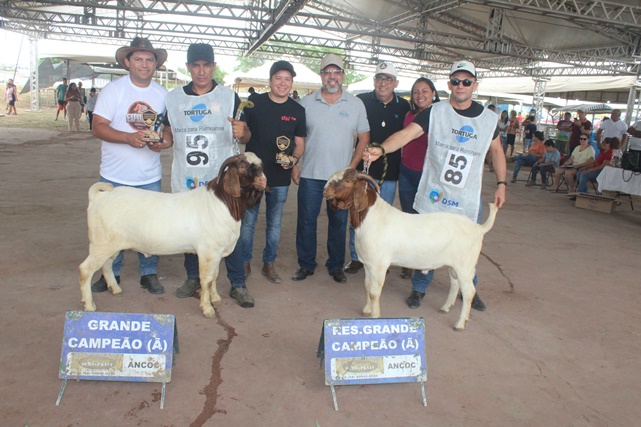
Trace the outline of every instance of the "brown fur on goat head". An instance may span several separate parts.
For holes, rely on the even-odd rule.
[[[245,155],[241,154],[229,158],[224,162],[216,179],[210,181],[207,186],[208,190],[213,191],[216,196],[227,206],[231,215],[235,220],[240,221],[243,217],[245,210],[254,206],[260,202],[263,192],[266,188],[262,166],[248,161]]]

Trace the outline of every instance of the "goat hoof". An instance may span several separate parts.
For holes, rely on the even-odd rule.
[[[96,310],[96,305],[93,303],[90,304],[86,303],[84,305],[84,311],[89,312],[95,312]]]
[[[119,288],[112,288],[111,290],[113,295],[118,295],[122,293],[122,288],[118,287]]]
[[[203,313],[206,318],[213,318],[215,315],[215,310],[212,308],[214,307],[208,307],[203,309]]]
[[[441,313],[449,313],[449,308],[447,307],[441,307],[440,310]]]
[[[463,322],[463,324],[458,323],[454,326],[454,330],[457,331],[463,331],[465,326],[465,322]]]
[[[214,295],[212,294],[210,298],[212,304],[217,304],[221,302],[221,298],[219,294]]]

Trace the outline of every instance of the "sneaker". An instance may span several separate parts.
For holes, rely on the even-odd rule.
[[[247,287],[240,287],[234,288],[232,287],[230,291],[230,297],[236,300],[241,307],[246,308],[250,308],[254,307],[254,300],[248,292]]]
[[[183,284],[177,289],[175,294],[179,298],[185,298],[192,297],[197,289],[200,289],[201,286],[199,278],[187,278]]]
[[[549,186],[546,184],[541,184],[541,190],[547,190],[545,189]]]
[[[536,182],[528,182],[524,185],[527,187],[536,186]]]
[[[164,294],[164,288],[161,283],[160,283],[156,274],[149,274],[141,277],[140,281],[140,285],[144,288],[148,290],[152,294]]]
[[[275,284],[279,284],[283,282],[282,281],[279,275],[276,271],[273,263],[264,263],[263,270],[262,268],[261,274],[270,282]]]
[[[511,183],[516,183],[517,180],[516,177],[514,177],[511,179]]]
[[[410,295],[407,299],[406,301],[409,308],[414,309],[420,307],[422,299],[424,298],[425,294],[425,293],[418,291],[412,290]]]
[[[363,264],[359,261],[355,260],[351,260],[345,267],[345,272],[351,274],[356,274],[359,270],[363,268]]]
[[[92,284],[91,288],[92,292],[98,292],[96,293],[104,292],[108,290],[108,286],[106,282],[106,280],[102,274],[101,277],[96,282]],[[120,276],[115,276],[117,283],[120,284]]]

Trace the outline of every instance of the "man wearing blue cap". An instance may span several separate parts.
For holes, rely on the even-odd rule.
[[[172,192],[183,192],[205,185],[216,177],[223,162],[234,154],[234,138],[238,138],[241,143],[249,141],[250,131],[244,122],[232,119],[240,104],[239,96],[230,89],[218,84],[213,78],[216,66],[213,49],[209,44],[195,43],[190,45],[187,51],[187,68],[193,80],[185,87],[179,87],[170,92],[167,98],[167,110],[174,146],[174,156],[172,166]],[[242,308],[254,307],[254,301],[246,289],[244,273],[242,269],[241,246],[237,245],[234,251],[225,260],[227,274],[232,286],[230,296],[235,299]],[[176,296],[180,298],[191,297],[200,285],[198,256],[194,253],[186,253],[184,264],[187,274],[184,284],[177,289]]]
[[[293,168],[303,155],[306,133],[305,108],[289,97],[296,74],[292,65],[287,61],[281,60],[273,63],[270,69],[269,92],[256,95],[253,100],[255,107],[246,111],[247,123],[251,132],[251,138],[246,146],[246,151],[255,153],[262,161],[270,191],[265,193],[266,207],[266,244],[262,254],[263,267],[261,273],[269,282],[277,284],[282,281],[274,265],[280,240],[282,212],[287,198]],[[247,277],[251,271],[251,262],[253,253],[254,233],[260,202],[255,207],[246,210],[242,222],[239,242],[242,242],[244,267]]]

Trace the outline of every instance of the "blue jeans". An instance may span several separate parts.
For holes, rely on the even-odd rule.
[[[530,154],[522,155],[524,154],[519,154],[514,161],[514,165],[513,178],[517,177],[522,165],[532,166],[539,159],[535,156]]]
[[[548,165],[544,166],[536,166],[532,167],[532,183],[535,184],[536,182],[536,178],[539,171],[540,171],[542,184],[547,184],[547,172],[549,171],[554,172],[555,168],[551,165]]]
[[[399,191],[399,196],[402,212],[415,214],[418,212],[414,210],[413,206],[420,181],[422,175],[422,171],[414,171],[401,164],[400,167],[398,183]]]
[[[152,274],[156,274],[159,257],[154,255],[146,258],[144,254],[138,253],[139,265],[139,269],[141,276]],[[114,260],[112,266],[113,272],[115,276],[120,276],[121,269],[124,264],[124,251],[120,251],[116,258]],[[161,191],[161,182],[160,180],[153,183],[137,186],[129,186],[130,187],[159,192]],[[128,186],[123,184],[117,183],[106,179],[101,176],[100,181],[112,184],[115,187],[124,186]]]
[[[380,197],[391,205],[392,205],[394,201],[397,185],[397,181],[384,181],[380,188]],[[350,239],[349,244],[350,254],[351,260],[359,260],[355,248],[355,232],[352,226],[350,224],[349,231]]]
[[[427,288],[433,280],[434,274],[434,270],[430,270],[427,274],[423,274],[420,270],[415,270],[412,276],[411,280],[412,286],[412,290],[420,292],[425,293]],[[482,220],[482,200],[481,203],[481,207],[478,214],[477,221],[480,224]],[[474,286],[476,287],[478,283],[478,278],[476,274],[474,275],[473,282]]]
[[[274,263],[279,245],[281,232],[281,221],[283,211],[287,198],[289,186],[280,186],[276,187],[270,187],[270,191],[265,193],[266,205],[266,245],[264,249],[262,259],[263,263]],[[244,262],[248,264],[252,260],[254,240],[254,233],[260,205],[260,203],[254,207],[246,210],[242,221],[241,232],[239,242],[242,242],[242,253]]]
[[[227,276],[231,283],[232,287],[245,287],[245,277],[242,256],[242,246],[239,239],[232,253],[225,258],[225,263],[227,271]],[[188,278],[193,279],[199,279],[199,263],[197,254],[189,253],[184,253],[184,266],[186,270]]]
[[[578,172],[577,177],[578,183],[577,192],[588,193],[588,184],[590,180],[595,180],[598,176],[602,170],[597,171],[591,171],[586,173]]]
[[[524,139],[524,144],[523,142],[524,148],[524,152],[527,152],[532,143],[533,140],[531,139]]]
[[[298,211],[297,220],[296,243],[298,258],[298,263],[300,267],[313,272],[318,265],[316,261],[317,235],[317,223],[323,199],[323,189],[327,181],[301,178],[298,191]],[[326,208],[329,221],[327,243],[328,259],[325,265],[329,272],[343,269],[345,257],[345,249],[346,229],[348,214],[348,210],[340,210],[332,211],[326,202]]]

